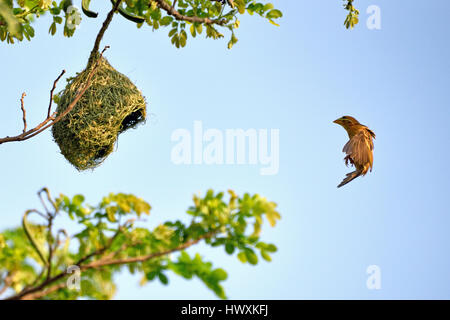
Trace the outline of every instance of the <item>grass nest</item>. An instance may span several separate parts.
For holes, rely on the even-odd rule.
[[[146,101],[139,89],[124,75],[113,68],[105,58],[101,57],[89,87],[71,111],[60,121],[54,124],[52,131],[53,137],[65,158],[79,170],[93,169],[102,163],[113,151],[119,135],[129,129],[135,127],[146,120]],[[73,78],[69,79],[66,88],[59,95],[57,113],[64,112],[77,94],[77,90],[85,84],[91,69],[88,64],[87,68]]]

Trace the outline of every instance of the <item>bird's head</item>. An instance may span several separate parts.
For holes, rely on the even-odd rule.
[[[342,126],[345,128],[347,128],[353,125],[357,125],[360,124],[356,119],[350,116],[344,116],[334,121],[333,122]]]

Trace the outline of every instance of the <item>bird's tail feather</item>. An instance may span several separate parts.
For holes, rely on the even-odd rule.
[[[361,171],[355,170],[357,171],[355,171],[348,173],[341,183],[336,187],[339,188],[343,186],[351,181],[361,175]]]

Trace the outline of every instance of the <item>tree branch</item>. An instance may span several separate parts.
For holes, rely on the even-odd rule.
[[[24,105],[24,100],[23,102],[25,95],[26,97],[26,93],[24,93],[26,92],[22,93],[22,96],[20,100],[21,102],[21,108],[23,116],[23,122],[24,124],[23,133],[25,133],[27,128],[26,115],[26,111]]]
[[[48,223],[47,227],[48,231],[47,238],[48,246],[48,250],[47,269],[47,274],[46,279],[50,279],[52,271],[52,267],[53,251],[54,253],[53,246],[53,240],[54,240],[52,235],[53,221],[55,217],[56,216],[50,214],[48,219]]]
[[[113,6],[113,8],[109,12],[102,26],[97,35],[96,39],[94,43],[94,46],[90,54],[89,60],[88,62],[88,66],[90,66],[95,59],[96,59],[98,51],[99,51],[100,43],[104,35],[104,34],[112,20],[114,14],[117,10],[122,1],[123,0],[118,0]]]
[[[215,232],[211,232],[201,236],[197,239],[189,241],[175,248],[160,252],[150,254],[143,256],[120,259],[103,260],[101,259],[97,261],[81,266],[82,270],[90,269],[94,269],[105,266],[114,265],[120,265],[139,262],[144,262],[154,258],[170,254],[171,253],[183,250],[188,248],[196,244],[205,239],[211,238],[218,233],[217,231]]]
[[[102,254],[110,248],[115,238],[119,235],[122,228],[120,228],[109,241],[107,245],[100,249],[95,251],[80,259],[75,265],[81,268],[81,270],[96,269],[111,265],[120,265],[139,262],[144,262],[149,260],[155,258],[167,255],[171,253],[184,250],[198,243],[203,240],[208,239],[219,233],[218,230],[207,233],[194,240],[189,241],[177,247],[167,250],[143,256],[121,259],[102,259],[86,264],[82,264],[91,258]],[[66,283],[61,283],[54,285],[47,289],[46,288],[52,284],[62,279],[68,275],[66,272],[62,272],[46,280],[41,284],[33,288],[29,288],[13,296],[6,298],[6,300],[24,300],[41,298],[50,293],[62,289],[66,287]]]
[[[47,118],[50,118],[51,114],[51,110],[53,99],[53,93],[56,87],[57,82],[58,82],[65,72],[65,70],[63,70],[56,80],[55,80],[52,88],[50,92],[50,100],[48,110]]]
[[[157,3],[158,7],[167,12],[167,14],[172,16],[176,19],[178,20],[187,21],[192,23],[211,24],[223,25],[227,23],[229,21],[226,19],[217,19],[203,18],[195,16],[186,16],[179,13],[174,7],[170,5],[164,0],[152,0]],[[151,4],[151,2],[149,2],[149,7]]]
[[[61,272],[57,275],[49,278],[47,278],[44,282],[37,286],[31,288],[27,288],[23,290],[17,294],[5,299],[6,300],[25,300],[31,295],[37,292],[41,292],[43,290],[49,285],[67,276],[67,272]],[[89,254],[77,261],[74,265],[81,267],[82,263],[97,255],[100,255],[106,251],[112,244],[115,239],[120,233],[122,229],[120,226],[116,233],[109,239],[108,244],[101,248]]]
[[[66,287],[66,283],[64,282],[60,283],[59,283],[53,286],[38,292],[31,294],[28,295],[22,298],[21,300],[33,300],[41,298],[53,292],[57,291]]]

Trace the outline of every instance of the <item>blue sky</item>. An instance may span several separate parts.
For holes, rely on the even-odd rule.
[[[244,17],[238,32],[239,42],[230,52],[225,42],[200,39],[189,40],[186,49],[177,50],[170,43],[166,31],[153,32],[145,27],[139,29],[117,15],[101,44],[112,46],[105,55],[112,65],[131,79],[146,96],[151,117],[146,125],[121,135],[117,150],[96,171],[79,173],[62,156],[48,131],[28,141],[0,145],[0,229],[17,226],[24,211],[39,205],[35,192],[44,185],[56,193],[72,195],[82,192],[93,205],[110,192],[133,193],[149,201],[154,209],[146,225],[152,227],[166,220],[183,217],[193,193],[232,188],[240,193],[258,193],[278,203],[283,218],[275,228],[264,226],[262,238],[280,247],[271,263],[262,262],[256,267],[241,264],[236,258],[201,246],[191,249],[228,271],[229,277],[224,286],[230,299],[359,298],[363,299],[400,298],[450,298],[450,262],[449,205],[450,175],[448,168],[450,129],[449,93],[450,47],[448,43],[450,2],[443,0],[423,2],[375,0],[354,2],[361,12],[361,23],[351,32],[342,26],[346,14],[340,1],[306,1],[280,0],[273,3],[285,13],[278,28],[257,17]],[[44,17],[36,26],[36,39],[12,46],[1,43],[1,97],[0,137],[21,131],[20,94],[25,91],[29,124],[39,122],[46,112],[50,85],[63,68],[69,77],[84,68],[96,33],[103,19],[84,19],[74,38],[47,35],[49,23]],[[205,128],[280,129],[280,165],[278,175],[259,175],[259,165],[176,165],[171,162],[172,132],[180,128],[193,130],[194,120],[200,120]],[[339,189],[335,187],[350,169],[345,167],[341,150],[347,139],[345,131],[331,121],[345,114],[354,116],[376,132],[373,172]],[[187,281],[171,275],[168,287],[155,283],[139,288],[139,279],[125,273],[118,278],[118,299],[207,299],[216,297],[198,280]],[[367,290],[366,267],[377,264],[381,270],[381,290]],[[366,9],[370,4],[381,7],[381,30],[368,30]],[[93,2],[92,7],[105,16],[107,8]]]

